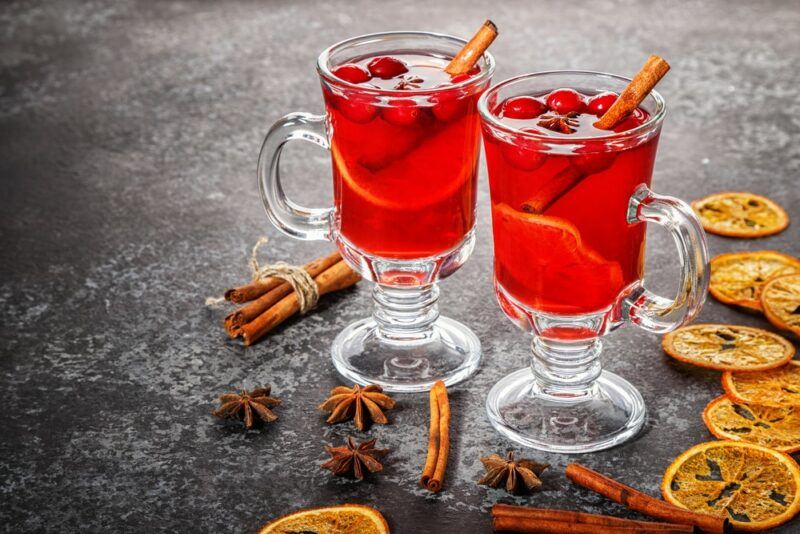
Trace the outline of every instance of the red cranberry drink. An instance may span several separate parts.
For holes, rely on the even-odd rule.
[[[494,104],[492,111],[501,123],[523,133],[510,135],[487,127],[485,131],[487,162],[490,170],[496,285],[502,303],[506,295],[532,309],[559,314],[582,314],[610,308],[627,289],[642,279],[645,225],[628,223],[625,216],[631,196],[639,186],[650,184],[658,137],[658,131],[638,145],[619,149],[603,140],[610,133],[592,125],[616,101],[617,93],[560,88],[546,93],[515,96]],[[647,122],[651,115],[638,107],[627,119],[614,128],[614,132],[629,132]],[[581,146],[572,153],[544,151],[544,143],[549,138],[556,140],[580,139]],[[526,133],[535,134],[539,139],[526,137]]]
[[[352,246],[371,255],[387,258],[421,258],[440,255],[460,245],[474,226],[477,166],[479,150],[479,121],[476,104],[480,91],[465,89],[471,78],[480,74],[480,67],[474,67],[469,73],[451,76],[444,70],[451,58],[429,53],[397,53],[358,58],[332,69],[333,74],[341,83],[325,83],[325,102],[332,131],[331,148],[333,156],[334,193],[340,234]],[[381,91],[383,96],[372,95],[371,91]]]

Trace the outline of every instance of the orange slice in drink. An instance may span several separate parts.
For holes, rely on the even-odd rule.
[[[794,356],[795,349],[791,342],[778,335],[762,329],[740,326],[717,324],[697,324],[680,328],[665,335],[662,340],[662,347],[668,355],[680,361],[701,367],[725,371],[758,371],[771,369],[783,366]]]
[[[762,531],[782,524],[793,518],[800,510],[800,466],[787,454],[755,444],[731,441],[713,441],[696,445],[678,456],[665,472],[661,488],[664,499],[674,505],[700,513],[728,518],[737,531]]]
[[[776,327],[793,332],[796,336],[800,337],[800,274],[774,278],[764,285],[761,295],[761,304],[766,317]]]
[[[771,407],[737,402],[724,395],[709,402],[703,413],[703,419],[710,432],[718,438],[753,443],[783,452],[790,453],[800,450],[800,406]]]
[[[692,207],[699,217],[705,229],[709,232],[725,236],[749,238],[761,237],[778,233],[785,229],[789,223],[789,218],[786,212],[777,204],[768,198],[748,192],[724,192],[711,195],[693,202]]]
[[[762,308],[760,298],[763,287],[770,279],[781,276],[800,273],[800,260],[791,256],[775,251],[763,251],[720,254],[710,261],[711,274],[709,291],[712,295],[723,303],[736,305],[760,311]]]
[[[572,312],[581,313],[601,309],[613,303],[623,288],[623,277],[621,267],[617,262],[609,261],[583,243],[577,228],[567,220],[562,218],[520,212],[504,203],[493,205],[493,218],[495,245],[495,255],[501,268],[510,275],[516,287],[504,287],[520,300],[545,311],[568,313]],[[535,298],[524,298],[535,293]]]
[[[382,514],[373,508],[367,506],[352,504],[345,504],[337,506],[324,507],[301,510],[277,519],[262,527],[258,534],[289,534],[304,533],[347,534],[389,534],[389,527]]]
[[[725,372],[722,377],[722,384],[725,391],[731,399],[741,403],[756,404],[775,407],[788,406],[800,406],[800,361],[791,361],[786,365],[776,369],[755,373]]]

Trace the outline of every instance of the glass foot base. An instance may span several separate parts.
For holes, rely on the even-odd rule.
[[[585,396],[566,399],[553,396],[541,391],[530,368],[525,368],[502,378],[489,392],[486,405],[490,421],[499,432],[515,442],[544,451],[562,453],[586,453],[606,449],[622,443],[634,437],[643,426],[646,412],[644,402],[640,394],[629,382],[610,372],[603,371]]]
[[[429,390],[436,381],[441,380],[448,386],[458,383],[472,375],[478,368],[481,356],[480,342],[475,334],[461,323],[444,317],[438,317],[424,337],[412,340],[389,338],[381,334],[374,319],[369,318],[358,321],[345,328],[336,338],[331,348],[333,361],[338,372],[347,380],[362,385],[375,384],[390,392],[420,392]]]

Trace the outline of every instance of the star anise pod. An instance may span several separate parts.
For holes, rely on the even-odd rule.
[[[322,468],[331,470],[335,476],[353,474],[357,480],[363,480],[366,471],[371,472],[379,472],[384,468],[378,460],[388,453],[389,449],[374,449],[377,437],[357,445],[352,437],[348,437],[345,446],[337,447],[325,446],[326,451],[331,455],[331,459],[321,465]]]
[[[421,85],[424,81],[421,77],[409,75],[404,75],[406,76],[402,76],[401,80],[395,85],[394,90],[399,90],[416,89],[421,87]]]
[[[265,423],[271,423],[278,419],[271,409],[282,402],[278,399],[270,396],[271,386],[261,387],[249,392],[243,389],[240,394],[232,393],[221,394],[219,398],[221,404],[219,408],[213,411],[212,415],[222,418],[236,418],[243,419],[246,428],[251,428],[254,424],[254,414]]]
[[[326,421],[331,424],[354,419],[356,428],[362,431],[367,427],[367,418],[378,424],[388,424],[388,420],[382,410],[394,408],[396,402],[390,397],[382,393],[382,389],[376,385],[369,385],[363,388],[356,384],[352,389],[342,386],[337,387],[332,390],[329,398],[318,407],[321,411],[332,412]]]
[[[537,124],[541,127],[566,134],[574,133],[577,129],[579,122],[576,117],[580,114],[576,112],[571,112],[564,115],[550,114],[546,114],[541,116]]]
[[[539,475],[550,465],[541,463],[528,459],[514,460],[514,453],[509,451],[505,459],[495,454],[480,459],[487,472],[477,483],[497,488],[504,484],[507,492],[512,493],[521,493],[539,488],[542,484]]]

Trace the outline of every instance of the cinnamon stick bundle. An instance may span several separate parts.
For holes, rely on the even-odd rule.
[[[654,518],[681,524],[694,526],[707,533],[721,534],[730,530],[730,523],[726,518],[697,513],[683,508],[678,507],[656,498],[650,496],[579,464],[574,463],[567,466],[566,471],[567,477],[575,483],[602,495],[609,499],[630,509]]]
[[[534,508],[501,504],[497,504],[492,507],[493,526],[495,531],[522,533],[576,533],[601,534],[613,532],[651,532],[665,534],[689,534],[693,532],[693,526],[670,523],[661,523],[631,520],[610,516],[584,513],[565,510]]]
[[[293,292],[287,296],[283,298],[254,319],[240,327],[240,334],[243,338],[244,345],[248,346],[257,341],[287,319],[301,310],[297,294]],[[320,296],[352,286],[362,278],[356,273],[342,260],[317,275],[314,279]]]
[[[224,321],[225,330],[232,339],[241,335],[242,326],[254,320],[293,291],[292,286],[287,282],[278,278],[271,278],[267,280],[278,280],[278,284],[273,286],[255,300],[229,314]],[[337,251],[324,257],[316,259],[302,267],[314,278],[341,260],[341,254]],[[229,294],[239,297],[255,294],[258,289],[249,287],[257,284],[253,283],[237,288],[229,289],[225,294],[227,299]]]
[[[444,71],[453,76],[466,73],[473,67],[498,35],[498,30],[495,24],[490,20],[486,20],[476,33],[470,40],[457,54],[445,68]]]
[[[420,481],[422,486],[435,493],[441,491],[449,453],[449,444],[450,407],[446,387],[442,381],[437,381],[431,389],[429,394],[430,402],[430,423],[428,447],[426,461]]]

